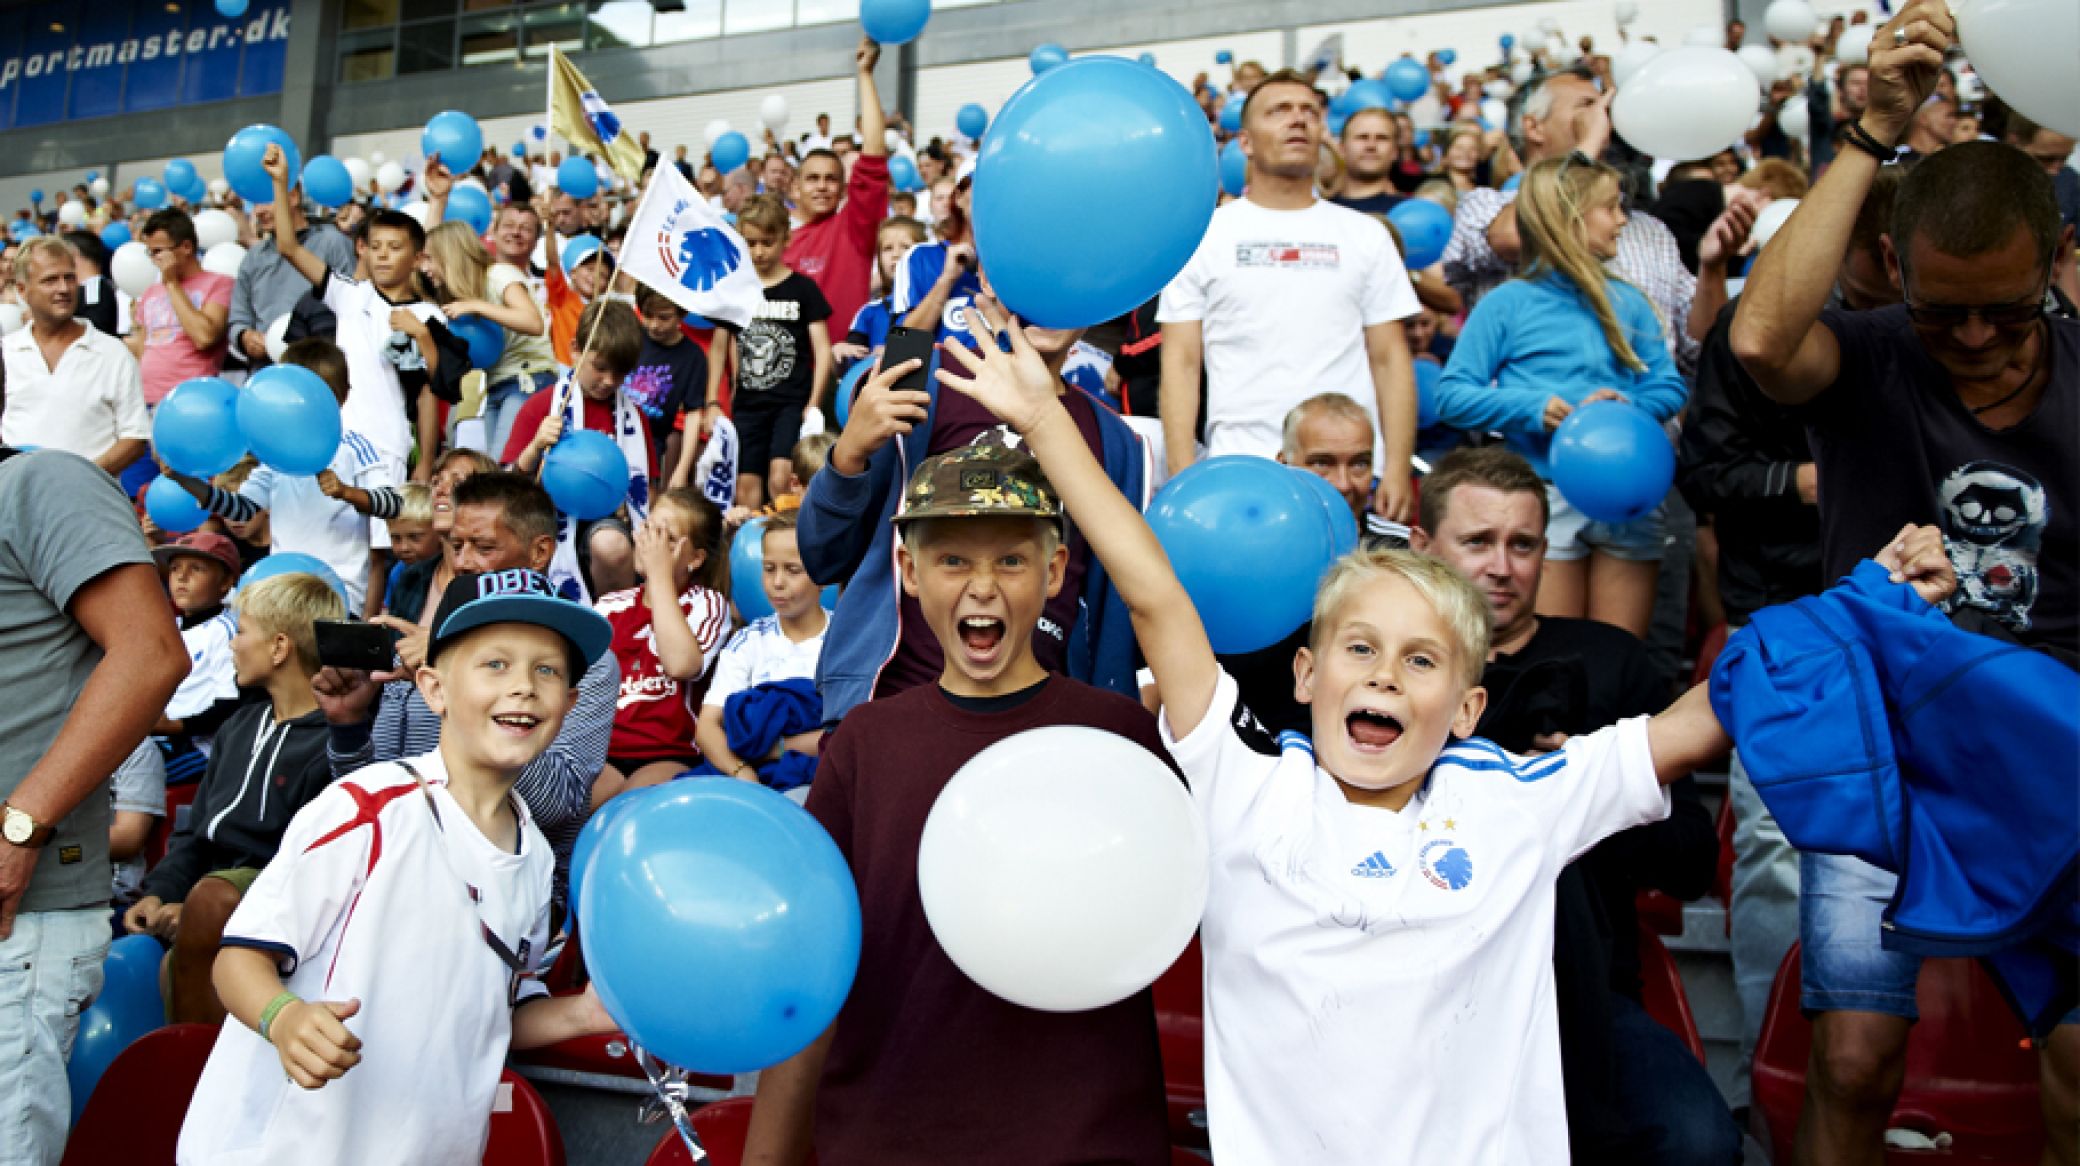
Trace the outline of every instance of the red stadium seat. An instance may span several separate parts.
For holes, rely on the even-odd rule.
[[[1178,959],[1153,985],[1152,994],[1156,1011],[1172,1139],[1181,1145],[1206,1146],[1203,1011],[1203,969],[1200,942],[1196,935]]]
[[[137,1039],[108,1066],[82,1112],[65,1148],[61,1166],[103,1166],[108,1163],[156,1163],[173,1161],[178,1137],[193,1093],[220,1029],[219,1025],[181,1024],[159,1028]]]
[[[509,1069],[503,1073],[483,1159],[484,1166],[564,1166],[566,1159],[562,1139],[545,1102],[532,1085]]]
[[[1643,919],[1638,932],[1639,959],[1645,1011],[1664,1027],[1677,1034],[1700,1063],[1705,1062],[1705,1050],[1689,1005],[1679,970],[1670,952]]]
[[[1907,1047],[1905,1084],[1888,1124],[1930,1135],[1947,1132],[1953,1141],[1944,1161],[2027,1164],[2037,1163],[2043,1144],[2037,1057],[1992,980],[1971,959],[1926,960],[1918,985],[1919,1022],[1912,1028]],[[1777,1161],[1788,1162],[1804,1097],[1812,1027],[1799,1008],[1800,950],[1795,943],[1780,967],[1754,1057],[1752,1101]],[[1891,1150],[1887,1161],[1903,1166],[1928,1160],[1929,1154]]]

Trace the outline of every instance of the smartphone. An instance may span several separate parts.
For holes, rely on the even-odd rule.
[[[922,362],[918,368],[907,374],[891,388],[896,391],[926,391],[936,344],[935,332],[898,326],[891,329],[886,340],[882,361],[882,369],[892,368],[910,360],[918,360]]]
[[[395,646],[402,637],[402,632],[384,626],[358,621],[320,621],[313,624],[320,663],[325,666],[372,672],[391,671],[395,666]]]

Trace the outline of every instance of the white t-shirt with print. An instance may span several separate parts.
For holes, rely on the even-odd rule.
[[[703,699],[704,706],[724,707],[731,696],[762,684],[795,679],[814,680],[830,619],[829,610],[823,609],[823,631],[798,643],[783,633],[778,615],[769,615],[755,621],[736,632],[724,646],[715,667],[715,676]]]
[[[350,389],[348,400],[341,407],[343,429],[364,435],[384,459],[392,463],[393,476],[400,480],[415,438],[396,364],[389,357],[397,331],[390,323],[391,311],[403,306],[421,320],[445,320],[438,306],[422,302],[394,306],[372,284],[328,272],[322,287],[322,300],[337,316],[336,340],[348,364]],[[398,349],[410,348],[403,359],[424,361],[415,344],[408,341]]]
[[[1382,224],[1361,213],[1321,200],[1299,211],[1272,210],[1240,198],[1218,209],[1190,261],[1162,292],[1157,317],[1163,323],[1201,322],[1207,382],[1206,443],[1209,455],[1244,454],[1272,457],[1281,449],[1283,419],[1294,406],[1321,392],[1342,392],[1357,401],[1377,423],[1377,399],[1364,342],[1364,328],[1412,316],[1420,307],[1397,249]]]
[[[1643,717],[1572,739],[1556,754],[1518,758],[1481,739],[1451,745],[1439,756],[1418,795],[1400,812],[1352,805],[1296,732],[1272,741],[1242,706],[1235,682],[1223,672],[1205,719],[1181,742],[1161,728],[1207,823],[1213,868],[1202,934],[1206,975],[1206,1074],[1211,1140],[1217,1162],[1345,1165],[1445,1161],[1475,1166],[1566,1163],[1568,1148],[1552,965],[1555,881],[1565,864],[1613,833],[1667,816],[1667,795],[1655,777]]]
[[[167,707],[167,720],[182,720],[200,714],[219,701],[236,697],[238,689],[230,642],[237,628],[235,612],[228,605],[211,618],[181,629],[181,636],[190,661],[190,672],[179,684]]]
[[[178,1147],[178,1163],[230,1166],[282,1163],[473,1163],[480,1160],[510,1038],[514,1003],[543,993],[532,975],[546,941],[554,862],[549,845],[517,796],[510,799],[520,820],[518,851],[504,851],[486,838],[449,794],[439,752],[408,761],[427,782],[427,794],[399,762],[370,766],[336,782],[298,812],[285,831],[277,857],[266,866],[226,924],[223,944],[263,951],[277,960],[287,988],[308,1001],[361,1000],[361,1010],[345,1026],[362,1040],[362,1062],[318,1091],[306,1091],[288,1080],[274,1048],[235,1018],[226,1019],[190,1104]],[[486,928],[520,959],[529,974],[517,975],[491,947]]]
[[[314,477],[287,475],[264,465],[255,468],[237,493],[269,511],[273,553],[300,553],[312,555],[329,565],[346,588],[349,611],[362,614],[369,573],[371,547],[386,550],[390,545],[387,525],[325,495]],[[360,433],[346,432],[329,468],[343,484],[367,490],[398,486],[399,478],[391,461]]]

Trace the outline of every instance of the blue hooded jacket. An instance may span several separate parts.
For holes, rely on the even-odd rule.
[[[835,726],[850,709],[871,699],[878,677],[899,646],[901,582],[896,569],[894,516],[913,470],[927,457],[941,389],[932,376],[925,381],[932,401],[924,423],[874,453],[864,473],[848,477],[829,465],[811,479],[798,516],[799,545],[806,572],[818,585],[845,584],[834,611],[816,673],[825,726]],[[1076,680],[1139,699],[1135,678],[1138,656],[1127,608],[1096,556],[1090,556],[1077,617],[1066,642],[1067,673]],[[1138,511],[1148,504],[1148,454],[1141,438],[1101,403],[1096,408],[1101,438],[1100,462],[1107,476]]]
[[[1898,875],[1898,888],[1884,916],[1883,947],[1930,956],[1982,956],[2031,1030],[2045,1032],[2075,1004],[2080,963],[2080,675],[2048,655],[1958,629],[1907,585],[1890,583],[1886,568],[1866,560],[1841,584],[1823,594],[1761,611],[1727,643],[1712,672],[1709,696],[1755,785],[1792,844],[1803,851],[1852,855]]]

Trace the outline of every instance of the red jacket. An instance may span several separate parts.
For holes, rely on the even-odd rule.
[[[861,155],[853,165],[846,196],[836,213],[827,218],[795,227],[783,257],[787,266],[815,281],[832,307],[831,325],[834,339],[841,338],[857,312],[868,301],[877,232],[889,209],[889,172],[886,156]]]

